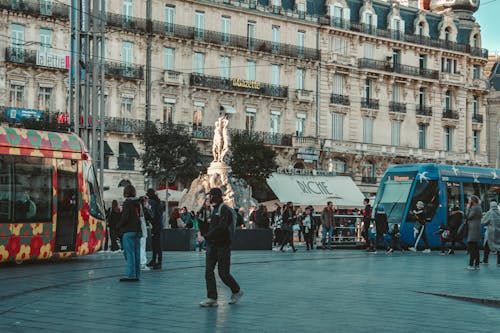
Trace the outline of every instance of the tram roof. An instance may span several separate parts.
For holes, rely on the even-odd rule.
[[[448,176],[451,178],[460,178],[489,179],[498,180],[500,183],[500,169],[480,167],[457,165],[453,165],[430,163],[423,163],[419,164],[391,165],[385,172],[410,172],[415,171],[422,175],[425,171],[427,176],[435,177],[440,176]]]
[[[85,151],[83,144],[79,137],[77,135],[70,133],[63,133],[26,129],[1,126],[0,129],[0,146],[22,149],[33,149],[57,151],[76,153]]]

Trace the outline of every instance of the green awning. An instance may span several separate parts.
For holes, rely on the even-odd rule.
[[[114,153],[107,142],[108,141],[104,141],[104,154],[105,156],[114,155]],[[98,140],[98,150],[100,153],[100,143]]]
[[[137,158],[140,156],[139,155],[134,146],[133,143],[121,142],[119,142],[119,154],[120,156]]]

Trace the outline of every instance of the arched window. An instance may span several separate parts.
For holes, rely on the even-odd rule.
[[[473,37],[472,44],[473,47],[478,48],[479,46],[479,39],[477,34],[476,33]]]
[[[346,171],[346,162],[342,160],[338,159],[335,159],[333,162],[333,171],[337,172],[338,173],[345,173]]]
[[[418,25],[418,36],[423,37],[424,35],[425,27],[424,22],[420,22]]]
[[[118,187],[125,187],[132,184],[131,183],[129,180],[123,179],[119,182]]]
[[[367,161],[363,164],[362,171],[362,182],[367,183],[376,183],[375,170],[374,164],[372,162],[368,161]]]
[[[446,41],[450,41],[451,35],[451,30],[448,26],[445,30],[444,39]]]

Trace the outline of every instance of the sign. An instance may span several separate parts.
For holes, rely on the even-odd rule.
[[[36,118],[34,119],[39,120],[43,113],[43,111],[39,110],[30,109],[14,108],[10,107],[8,108],[7,109],[7,116],[9,120],[21,121],[23,119],[32,118]]]
[[[324,170],[306,169],[299,169],[293,168],[279,167],[281,168],[277,168],[277,173],[280,174],[293,175],[314,176],[336,176],[336,172],[328,171]]]
[[[261,88],[261,83],[256,81],[250,80],[245,80],[237,78],[231,81],[232,86],[237,87],[253,89],[257,90]]]
[[[319,160],[319,156],[317,155],[309,155],[301,154],[297,154],[297,159],[307,160],[311,160],[311,161],[315,160]]]
[[[300,154],[316,155],[320,155],[320,151],[318,150],[302,148],[300,148],[296,151]]]
[[[70,61],[68,56],[41,51],[39,50],[36,57],[36,65],[46,67],[56,68],[63,69],[68,69],[70,66]]]

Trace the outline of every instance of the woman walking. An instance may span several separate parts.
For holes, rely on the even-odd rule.
[[[113,200],[112,202],[112,206],[109,212],[108,217],[109,232],[110,236],[111,247],[111,251],[116,251],[120,249],[120,247],[118,244],[118,238],[119,240],[117,225],[119,224],[121,217],[122,212],[118,204],[117,200]]]
[[[149,200],[150,211],[151,213],[152,235],[152,260],[146,265],[154,270],[162,268],[162,252],[161,243],[162,221],[162,213],[161,204],[160,200],[154,190],[155,189],[149,188],[146,194]]]
[[[121,282],[126,282],[139,281],[140,275],[140,249],[141,227],[140,214],[141,206],[140,199],[136,197],[136,191],[133,185],[127,185],[124,189],[124,194],[125,200],[123,204],[123,209],[121,218],[118,226],[117,227],[122,235],[122,244],[127,265],[126,276],[120,279]]]
[[[480,201],[478,197],[473,194],[469,199],[467,206],[468,210],[466,215],[468,231],[467,236],[469,256],[469,266],[465,268],[468,270],[479,270],[480,257],[479,248],[479,243],[481,239],[481,228],[482,210],[480,205]]]

